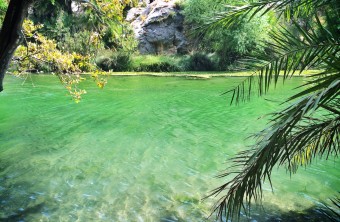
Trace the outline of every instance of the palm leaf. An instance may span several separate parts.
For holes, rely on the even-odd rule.
[[[231,102],[231,103],[236,102],[237,103],[248,100],[252,94],[253,91],[249,90],[249,88],[255,89],[256,81],[258,82],[257,87],[258,95],[262,95],[268,92],[271,84],[276,85],[279,80],[279,76],[282,76],[284,81],[297,73],[299,74],[310,67],[317,66],[324,64],[329,67],[333,67],[333,70],[328,69],[324,73],[333,74],[334,70],[338,70],[340,65],[339,55],[338,54],[340,50],[340,39],[332,37],[333,33],[329,33],[329,38],[325,38],[324,33],[329,31],[320,31],[323,30],[328,30],[323,26],[319,27],[320,32],[318,33],[305,31],[298,23],[294,23],[294,27],[299,31],[297,36],[291,34],[289,30],[284,29],[271,33],[271,38],[273,42],[267,44],[274,50],[274,56],[271,58],[265,58],[261,59],[255,58],[248,58],[241,61],[242,65],[249,66],[258,71],[234,88],[226,93],[232,92],[233,94],[237,93],[238,96],[233,96]],[[314,16],[317,21],[319,16]],[[240,90],[244,88],[248,88],[248,90]],[[241,93],[243,92],[247,93],[246,95]],[[305,36],[302,40],[301,36]],[[310,76],[314,78],[317,76]]]
[[[216,13],[213,19],[210,20],[200,28],[212,29],[216,26],[229,26],[240,21],[246,18],[250,20],[257,15],[261,16],[271,11],[275,11],[279,13],[278,17],[285,16],[289,20],[293,17],[297,17],[300,15],[304,15],[311,14],[318,8],[328,5],[332,4],[336,5],[336,0],[287,0],[283,1],[279,0],[262,0],[258,1],[253,1],[248,4],[244,5],[225,5],[226,10]]]
[[[234,175],[234,178],[213,191],[209,196],[215,196],[225,191],[228,193],[221,197],[215,207],[217,215],[220,219],[225,215],[229,218],[237,218],[240,210],[247,210],[253,200],[260,201],[262,197],[262,183],[266,178],[270,183],[270,178],[273,167],[277,164],[286,166],[290,172],[295,173],[299,165],[308,165],[313,157],[317,156],[327,158],[331,155],[337,156],[340,151],[340,116],[323,108],[323,105],[328,106],[335,98],[339,98],[340,84],[340,79],[331,83],[328,87],[308,95],[293,103],[287,108],[280,112],[273,114],[273,124],[268,128],[255,135],[257,145],[249,151],[240,153],[231,163],[236,165],[230,169],[233,173],[224,173],[223,176]],[[328,113],[321,119],[311,117],[319,111]]]
[[[340,214],[340,197],[338,196],[336,196],[330,199],[331,203],[332,201],[332,206],[326,205],[328,204],[323,203],[323,205],[320,210],[330,221],[335,222],[339,222]]]
[[[256,58],[248,58],[242,62],[248,65],[252,65],[257,71],[240,84],[230,91],[232,95],[231,103],[238,103],[249,99],[255,89],[259,95],[266,94],[272,84],[276,85],[281,77],[284,81],[297,73],[301,73],[309,67],[315,66],[324,67],[322,72],[310,76],[305,84],[300,87],[301,91],[286,101],[287,107],[279,112],[273,113],[270,126],[254,136],[256,143],[250,150],[243,151],[230,161],[232,166],[220,177],[233,176],[232,180],[225,183],[211,192],[209,196],[215,196],[219,198],[214,208],[220,221],[224,217],[238,219],[241,210],[248,212],[253,201],[261,201],[262,195],[262,183],[267,179],[271,185],[271,173],[275,165],[285,166],[290,173],[295,173],[300,165],[309,165],[314,157],[327,158],[331,155],[337,157],[340,151],[340,60],[339,56],[340,48],[340,41],[339,36],[334,30],[326,28],[326,24],[320,22],[319,15],[315,14],[315,22],[309,27],[316,27],[315,30],[306,30],[297,22],[292,22],[297,31],[297,35],[293,35],[289,30],[282,28],[271,33],[272,42],[268,43],[274,52],[271,58],[262,57]],[[270,9],[290,10],[285,8],[297,3],[302,7],[307,6],[307,1],[282,1],[283,3],[276,1],[271,1]],[[249,13],[255,6],[251,10],[246,8],[238,9],[236,17]],[[331,1],[308,1],[313,4],[321,5]],[[265,9],[264,4],[252,13],[259,13]],[[233,23],[234,14],[225,21]]]

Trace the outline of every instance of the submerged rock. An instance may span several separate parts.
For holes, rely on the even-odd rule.
[[[134,30],[135,35],[138,42],[138,48],[141,54],[161,54],[166,53],[170,54],[183,53],[187,52],[188,43],[183,33],[183,27],[184,17],[180,12],[180,10],[176,4],[176,0],[157,0],[153,1],[145,2],[139,7],[130,9],[125,20],[130,22]]]

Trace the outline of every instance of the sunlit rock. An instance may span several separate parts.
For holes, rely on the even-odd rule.
[[[131,22],[136,38],[139,41],[138,48],[141,54],[161,54],[165,53],[169,54],[186,53],[188,44],[184,34],[183,33],[183,25],[184,17],[180,12],[180,10],[175,0],[157,0],[140,3],[140,7],[130,9],[125,20]]]

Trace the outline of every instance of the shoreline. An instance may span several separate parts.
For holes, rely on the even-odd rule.
[[[186,72],[100,72],[96,75],[103,76],[115,76],[120,77],[129,76],[133,77],[134,76],[139,76],[162,77],[183,77],[193,79],[208,79],[216,77],[248,77],[254,75],[254,71],[242,71],[238,72],[232,71],[228,72],[222,71],[224,72],[210,71],[212,72],[205,71],[199,72],[190,71]],[[305,77],[320,72],[320,70],[309,70],[298,74],[298,73],[292,76],[293,77]],[[49,75],[49,73],[30,73],[28,74],[39,75]],[[81,75],[94,75],[94,73],[81,73]],[[11,72],[8,72],[8,74],[14,75],[16,75]],[[280,72],[280,76],[283,76],[283,72],[282,75]],[[50,74],[54,75],[56,74],[52,73]]]
[[[188,78],[205,79],[209,79],[215,77],[248,77],[253,75],[255,71],[249,71],[237,72],[233,71],[229,72],[215,72],[217,71],[207,72],[204,71],[200,72],[192,72],[188,71],[190,72],[106,72],[100,73],[100,75],[115,76],[141,76],[162,77],[184,77]],[[296,74],[291,77],[303,77],[318,73],[321,70],[310,70],[303,72],[300,74]],[[91,73],[84,73],[81,75],[91,75]],[[282,75],[280,72],[280,76],[283,76],[283,72]]]

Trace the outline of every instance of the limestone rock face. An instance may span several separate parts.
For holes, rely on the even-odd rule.
[[[186,53],[188,44],[183,32],[183,23],[184,19],[175,3],[176,0],[157,0],[153,1],[148,1],[143,3],[145,7],[132,8],[127,15],[126,20],[130,22],[134,30],[135,35],[138,42],[138,48],[141,54],[159,54],[166,53],[171,54],[182,53]]]

